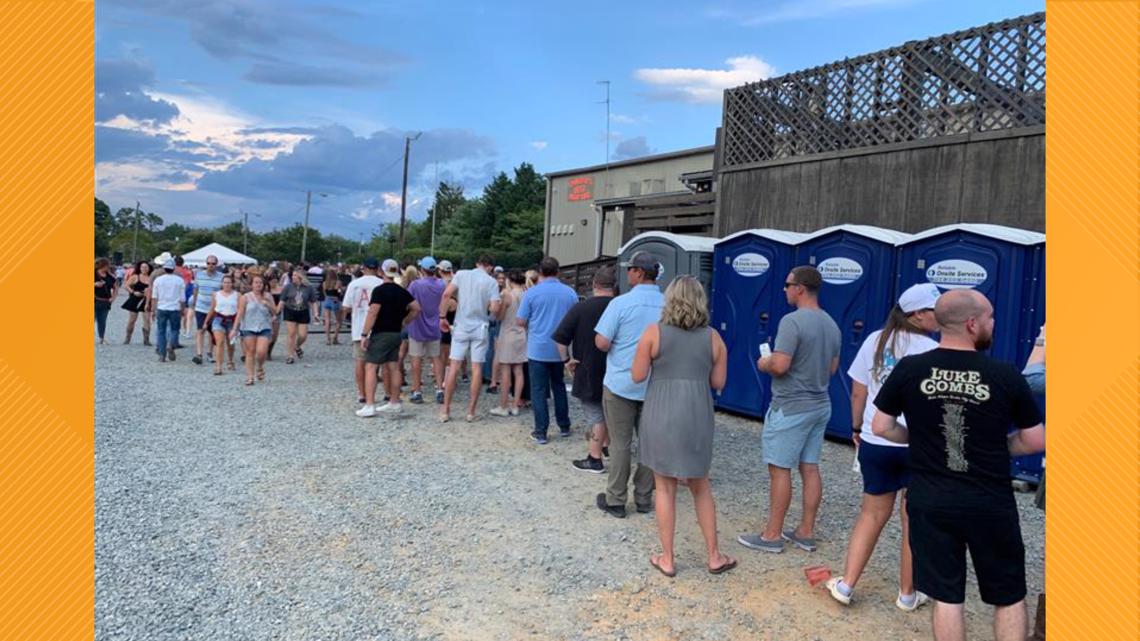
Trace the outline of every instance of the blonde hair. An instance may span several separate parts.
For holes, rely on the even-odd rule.
[[[414,281],[420,277],[420,272],[415,266],[410,265],[403,271],[402,278],[404,287],[407,288]]]
[[[530,269],[525,272],[526,278],[526,285],[525,285],[527,289],[534,286],[538,282],[539,275],[538,270]]]
[[[665,291],[661,319],[661,324],[674,326],[686,330],[690,330],[706,326],[709,322],[709,317],[707,299],[703,286],[696,278],[690,275],[680,275],[673,279]]]

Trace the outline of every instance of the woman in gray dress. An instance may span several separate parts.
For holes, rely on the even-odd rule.
[[[693,497],[699,525],[706,543],[708,572],[719,575],[736,567],[736,560],[720,552],[717,540],[715,503],[708,478],[712,456],[714,413],[710,389],[723,390],[727,372],[727,350],[719,334],[709,328],[707,298],[701,283],[692,276],[682,275],[673,280],[666,290],[660,323],[648,325],[639,342],[631,372],[634,382],[649,381],[639,426],[639,461],[655,472],[655,508],[662,553],[652,556],[649,563],[668,577],[677,574],[674,561],[675,499],[679,480],[685,479]]]

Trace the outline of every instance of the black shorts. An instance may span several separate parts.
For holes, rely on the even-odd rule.
[[[381,364],[398,361],[402,335],[398,332],[383,332],[375,333],[369,337],[367,348],[363,359],[366,363]]]
[[[950,604],[962,604],[965,599],[966,571],[966,552],[968,548],[974,567],[982,601],[992,606],[1009,606],[1021,601],[1026,597],[1025,556],[1017,509],[982,513],[932,510],[908,503],[909,539],[913,557],[915,587],[937,601]]]
[[[310,324],[310,313],[308,308],[296,310],[285,307],[283,310],[284,321],[302,324]]]

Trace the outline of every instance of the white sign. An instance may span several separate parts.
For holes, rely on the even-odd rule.
[[[770,268],[770,264],[767,258],[759,254],[753,253],[743,253],[736,257],[732,262],[733,269],[740,275],[746,277],[757,277],[767,272]]]
[[[861,278],[864,271],[862,265],[851,259],[843,257],[833,257],[822,261],[816,266],[824,282],[839,285],[847,285]]]
[[[959,289],[974,288],[987,280],[988,274],[984,267],[971,261],[959,259],[950,259],[937,262],[929,267],[926,272],[926,277],[928,281],[944,289]]]

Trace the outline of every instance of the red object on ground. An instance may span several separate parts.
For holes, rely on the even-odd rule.
[[[832,575],[830,569],[824,565],[809,566],[804,568],[804,574],[808,581],[810,586],[814,588],[830,579]]]

